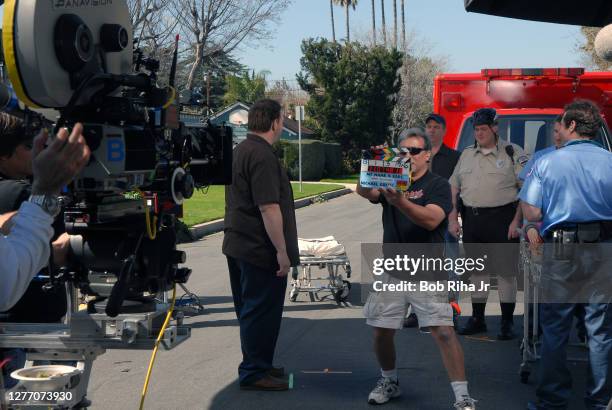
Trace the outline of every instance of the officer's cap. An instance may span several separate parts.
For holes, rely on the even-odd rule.
[[[497,121],[497,114],[495,109],[491,108],[483,108],[474,112],[472,118],[474,127],[481,125],[487,125],[491,126],[496,125]]]

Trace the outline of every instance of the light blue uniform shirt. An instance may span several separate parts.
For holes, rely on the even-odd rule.
[[[612,153],[592,143],[586,143],[568,142],[565,146],[540,158],[535,164],[527,178],[519,194],[521,200],[542,210],[543,219],[541,232],[544,233],[553,226],[563,223],[574,223],[605,220],[612,220]]]
[[[528,174],[534,166],[536,161],[544,155],[556,151],[556,146],[552,146],[538,151],[536,151],[525,165],[519,174],[518,177],[521,181],[525,181]]]

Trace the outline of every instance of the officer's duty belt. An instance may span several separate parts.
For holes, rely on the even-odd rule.
[[[466,206],[464,207],[466,214],[470,214],[475,216],[488,214],[497,212],[511,208],[515,209],[516,205],[515,201],[505,205],[494,207],[472,207]]]
[[[547,232],[545,236],[547,239],[564,237],[566,238],[571,237],[575,238],[573,242],[597,242],[606,241],[612,239],[612,221],[592,221],[594,222],[576,223],[566,223],[553,226]],[[568,234],[574,234],[573,236],[569,236]]]

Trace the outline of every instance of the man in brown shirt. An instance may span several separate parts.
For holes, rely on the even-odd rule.
[[[290,268],[299,264],[299,254],[292,188],[287,175],[271,146],[280,139],[283,121],[280,106],[276,101],[265,99],[256,102],[249,111],[247,138],[234,149],[232,170],[233,184],[226,187],[225,232],[222,251],[227,257],[235,309],[239,322],[243,360],[239,367],[239,377],[241,389],[254,390],[288,390],[283,368],[273,368],[273,356],[280,328],[287,283],[287,275]]]

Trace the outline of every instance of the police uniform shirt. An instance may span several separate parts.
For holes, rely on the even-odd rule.
[[[461,198],[466,206],[473,207],[496,207],[515,202],[520,186],[518,175],[529,158],[519,146],[499,139],[497,144],[488,152],[483,152],[480,146],[466,148],[462,153],[458,163],[449,181],[451,185],[459,189]],[[514,152],[511,158],[506,149],[510,144]]]
[[[535,152],[521,171],[518,176],[521,181],[525,181],[528,175],[534,166],[536,161],[543,156],[552,152],[556,151],[556,146],[552,146]]]
[[[541,210],[543,216],[542,233],[559,224],[612,220],[612,154],[594,143],[579,141],[570,141],[563,147],[541,158],[536,163],[519,194],[521,200]]]
[[[377,203],[381,204],[383,208],[382,220],[383,226],[383,243],[443,243],[448,222],[446,217],[434,230],[430,231],[417,225],[396,207],[388,203],[385,197],[381,194]],[[451,192],[449,183],[441,177],[428,171],[425,175],[413,182],[408,191],[404,193],[406,198],[417,205],[424,206],[431,204],[438,205],[447,216],[452,209]]]

